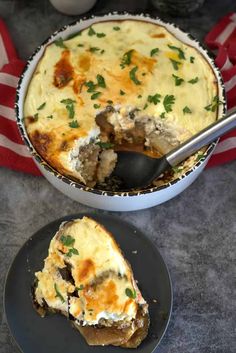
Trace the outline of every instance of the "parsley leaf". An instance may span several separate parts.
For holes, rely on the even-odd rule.
[[[108,105],[109,104],[113,104],[113,101],[111,100],[107,100]]]
[[[84,287],[82,283],[79,287],[75,287],[76,290],[78,291],[83,289]]]
[[[99,87],[106,88],[106,85],[104,77],[102,75],[98,74],[97,77],[97,83]]]
[[[194,84],[198,82],[199,78],[197,77],[195,77],[195,78],[188,81],[188,83]]]
[[[91,27],[90,26],[88,33],[89,36],[97,35],[96,34],[95,30]]]
[[[113,30],[118,31],[120,30],[120,27],[119,26],[115,26],[114,28],[113,26]]]
[[[98,38],[101,38],[106,36],[106,34],[104,33],[98,33],[96,34]]]
[[[85,82],[85,86],[88,87],[87,93],[88,92],[90,93],[95,92],[96,86],[93,81],[87,81],[89,82]]]
[[[91,100],[95,100],[96,99],[101,95],[101,92],[96,92],[92,94],[91,99]]]
[[[70,122],[69,125],[71,128],[78,128],[79,126],[78,122],[76,121],[78,120],[74,120]]]
[[[37,110],[41,110],[46,106],[46,102],[42,103],[37,109]]]
[[[172,111],[172,106],[175,102],[175,97],[172,95],[166,95],[164,98],[163,103],[163,107],[164,105],[165,110],[167,113],[171,111]]]
[[[101,104],[94,104],[93,106],[95,109],[99,109],[101,106]]]
[[[120,95],[125,95],[126,93],[122,90],[120,90]]]
[[[66,104],[72,104],[76,102],[76,101],[69,98],[68,99],[64,99],[60,101],[61,103]]]
[[[173,79],[174,77],[175,82],[175,86],[180,86],[184,81],[185,80],[173,74],[172,75]]]
[[[121,60],[121,64],[120,65],[122,69],[126,66],[130,65],[131,63],[131,58],[133,50],[132,48],[131,50],[125,53],[124,54]]]
[[[90,46],[89,51],[93,53],[98,51],[101,49],[97,47],[91,47]]]
[[[178,55],[179,59],[183,59],[185,60],[186,58],[183,50],[178,47],[172,45],[168,45],[169,48],[178,52]]]
[[[155,48],[151,50],[150,55],[151,57],[158,53],[159,52],[159,48]]]
[[[79,255],[79,254],[78,250],[72,247],[73,248],[70,248],[68,252],[66,254],[67,257],[71,257],[73,255]]]
[[[68,36],[67,39],[68,40],[72,39],[78,36],[81,36],[82,35],[82,31],[78,31],[80,32],[77,32],[73,34]]]
[[[205,157],[205,155],[201,153],[199,153],[196,158],[195,161],[197,162],[201,160],[201,159]]]
[[[179,69],[179,65],[181,65],[181,63],[180,62],[173,59],[170,59],[170,60],[172,64],[174,69],[177,70]]]
[[[73,246],[75,241],[75,240],[72,236],[68,235],[61,235],[60,240],[64,246],[68,246],[66,247]]]
[[[189,107],[185,106],[183,109],[183,113],[186,114],[191,114],[192,112]]]
[[[161,95],[157,93],[158,94],[152,95],[154,96],[149,95],[147,100],[148,100],[149,103],[153,103],[155,105],[160,102]]]
[[[166,118],[165,113],[166,112],[162,112],[160,115],[161,120],[162,119],[165,119]]]
[[[224,103],[221,101],[220,101],[218,96],[215,96],[213,99],[212,103],[208,105],[205,107],[203,108],[208,111],[215,112],[218,106]]]
[[[63,41],[63,40],[60,36],[60,38],[54,41],[54,44],[59,47],[63,48],[67,48]]]
[[[113,144],[109,142],[102,142],[100,141],[96,143],[97,145],[104,149],[109,149],[115,146],[113,145],[115,144]]]
[[[67,107],[66,108],[68,112],[69,118],[69,119],[73,119],[75,114],[74,107],[74,105],[73,104],[69,104],[65,106]]]
[[[143,108],[144,111],[148,106],[148,104],[146,103]]]
[[[53,119],[53,115],[50,115],[45,118],[52,119]]]
[[[35,113],[33,117],[35,122],[38,121],[38,113],[36,113],[36,115]]]
[[[174,166],[176,167],[172,167],[172,170],[175,172],[173,173],[178,173],[182,171],[183,171],[183,167],[182,167]]]
[[[56,293],[56,297],[58,297],[61,301],[63,304],[65,301],[65,300],[59,290],[56,283],[54,283],[54,288]]]
[[[81,43],[76,46],[80,47],[84,47],[84,44],[81,44]]]
[[[134,299],[135,299],[137,295],[135,289],[133,292],[130,288],[126,288],[125,293],[129,298]]]
[[[195,57],[191,56],[190,57],[190,63],[194,63],[195,59]]]
[[[137,85],[140,85],[141,83],[142,82],[138,80],[136,76],[136,71],[137,73],[138,67],[137,66],[133,67],[133,69],[129,72],[129,76],[132,81]]]

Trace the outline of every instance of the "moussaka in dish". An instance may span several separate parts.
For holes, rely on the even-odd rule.
[[[89,345],[113,345],[131,348],[136,348],[147,335],[149,324],[148,306],[141,294],[134,279],[131,267],[124,258],[117,244],[111,234],[101,225],[91,218],[86,217],[63,223],[58,231],[51,241],[42,271],[35,273],[36,281],[33,291],[34,305],[40,315],[44,316],[47,311],[59,312],[67,316],[84,337]]]
[[[135,150],[154,156],[159,156],[169,151],[194,134],[216,120],[218,107],[220,103],[217,93],[217,80],[211,67],[202,54],[192,47],[180,41],[162,26],[144,21],[130,20],[98,22],[76,34],[73,38],[59,39],[47,46],[32,77],[24,103],[24,116],[26,129],[32,143],[39,154],[54,168],[61,173],[89,186],[104,183],[112,172],[117,160],[117,150]],[[191,157],[187,163],[194,163]]]

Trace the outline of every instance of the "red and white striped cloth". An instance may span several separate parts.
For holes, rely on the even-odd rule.
[[[15,94],[18,79],[24,67],[24,62],[18,59],[16,52],[4,22],[0,18],[0,166],[6,167],[36,175],[41,175],[21,138],[16,124],[14,108]],[[205,41],[211,50],[217,50],[217,56],[215,62],[221,70],[227,93],[228,105],[229,111],[233,110],[236,106],[236,14],[232,13],[224,17],[206,36]],[[210,167],[236,159],[236,129],[223,137],[222,138],[208,164]]]

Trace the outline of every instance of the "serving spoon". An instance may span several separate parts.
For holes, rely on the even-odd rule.
[[[205,146],[236,127],[236,111],[213,123],[193,136],[189,139],[172,150],[165,155],[159,158],[153,158],[139,152],[127,151],[117,151],[118,155],[118,158],[116,166],[112,174],[122,180],[122,189],[127,190],[135,188],[143,188],[148,186],[164,172],[174,167],[201,148]]]

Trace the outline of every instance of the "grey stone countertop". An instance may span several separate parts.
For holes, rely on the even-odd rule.
[[[236,352],[236,333],[235,329],[236,315],[236,255],[236,161],[228,164],[205,170],[195,182],[179,196],[162,205],[146,210],[134,212],[116,213],[117,216],[135,225],[156,243],[164,257],[169,268],[173,284],[174,296],[173,312],[168,330],[157,350],[158,353],[232,353]],[[57,191],[43,177],[36,177],[0,168],[0,249],[0,284],[1,302],[6,272],[17,251],[32,234],[47,223],[63,216],[78,212],[92,211],[91,209],[73,201]],[[65,16],[57,12],[48,1],[24,0],[0,0],[0,15],[6,22],[21,57],[26,59],[41,42],[51,33],[65,24],[74,21],[74,17]],[[160,14],[146,1],[123,0],[114,2],[107,0],[99,0],[92,12],[102,13],[111,10],[146,11],[158,15],[165,19],[169,19],[201,40],[219,18],[231,11],[236,11],[235,1],[218,1],[208,0],[201,9],[190,16],[183,18],[168,17]],[[18,352],[7,327],[1,303],[0,310],[0,353],[14,353]],[[109,213],[104,211],[92,210],[98,213]]]

